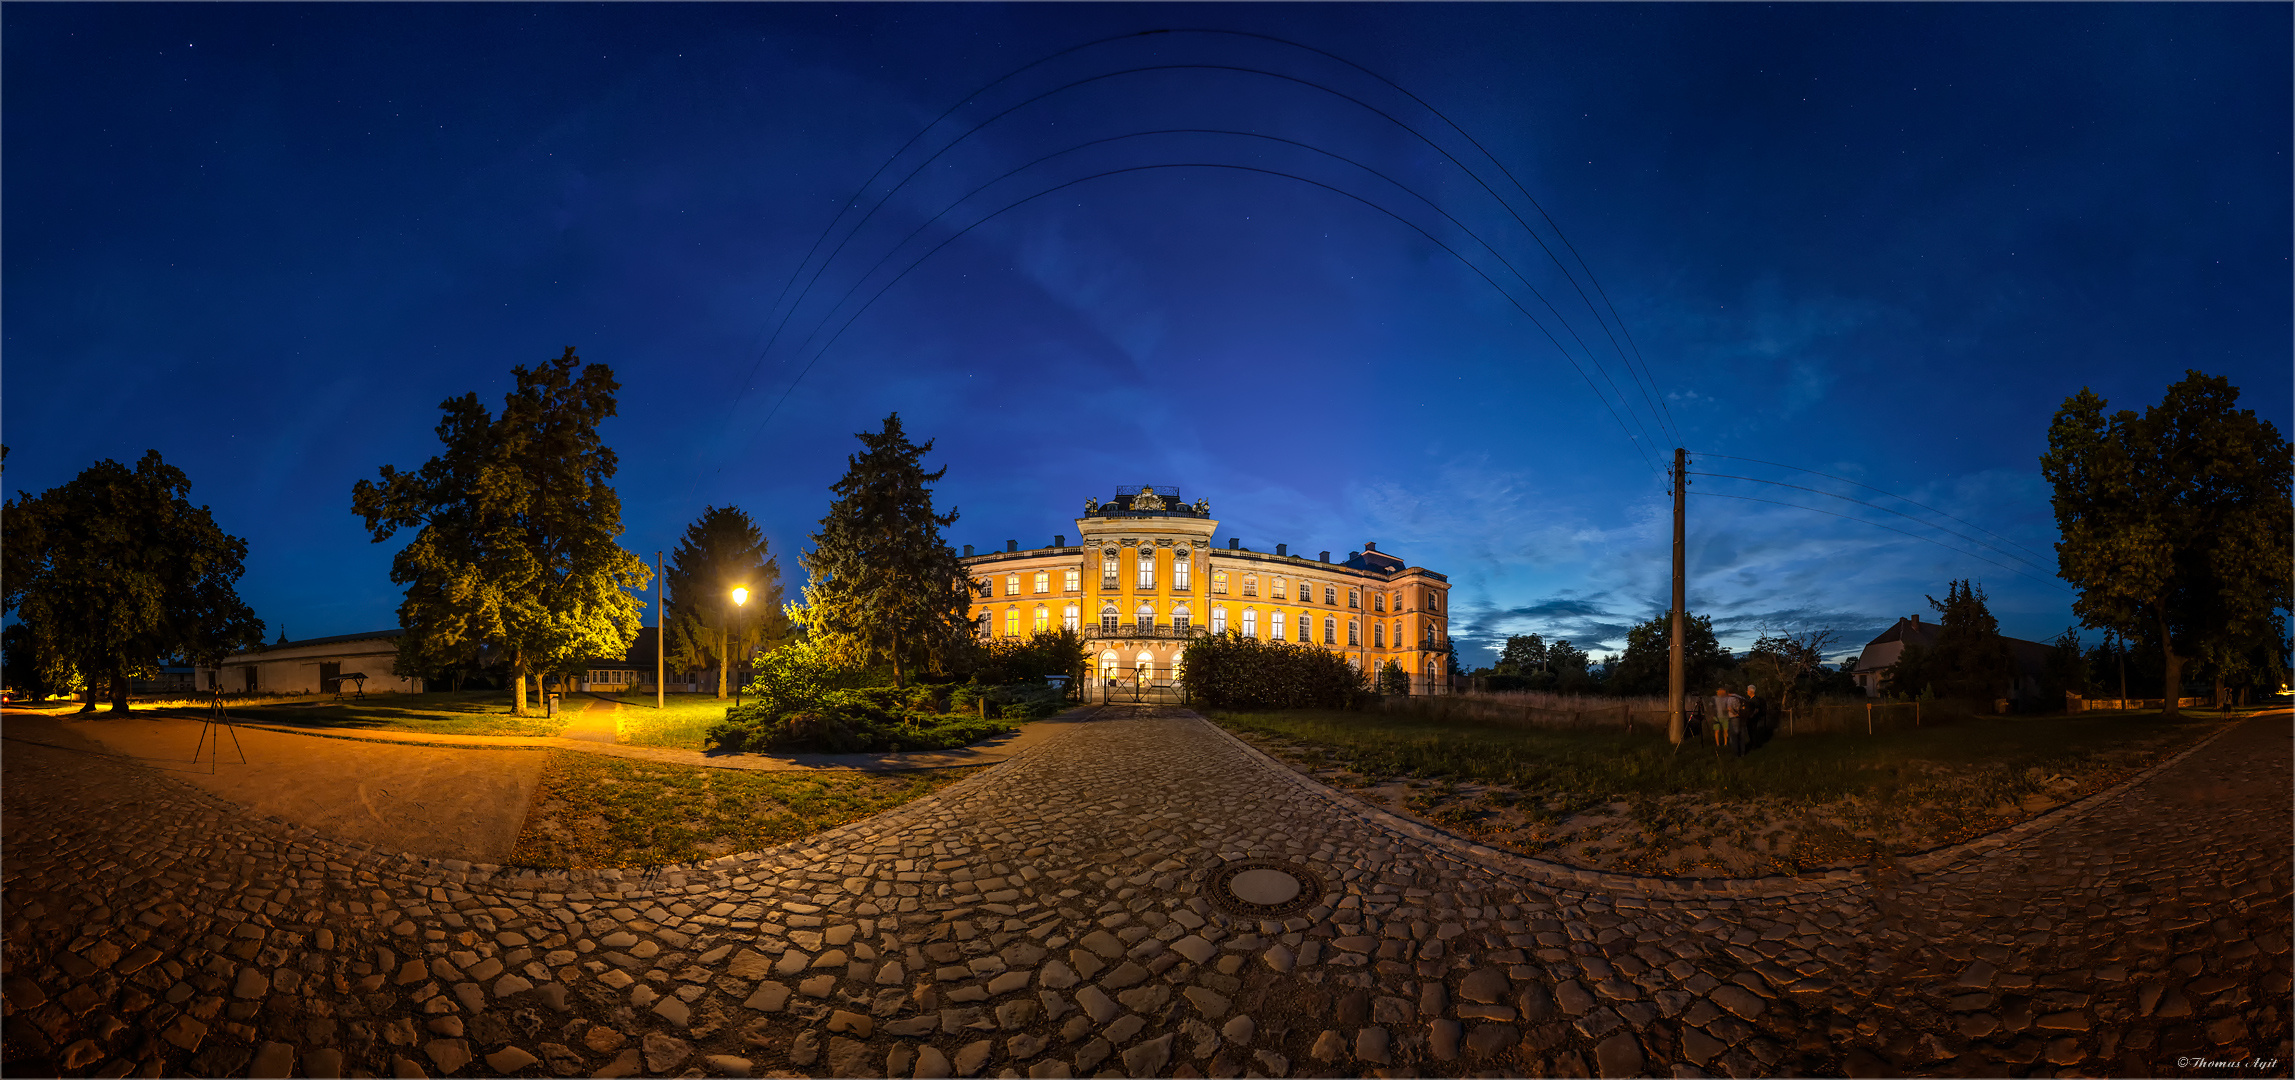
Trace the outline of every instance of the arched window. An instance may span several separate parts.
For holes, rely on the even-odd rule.
[[[1274,577],[1272,581],[1270,593],[1270,597],[1276,599],[1286,599],[1286,586],[1285,579],[1281,577]]]
[[[1050,616],[1048,608],[1044,605],[1040,604],[1034,608],[1034,615],[1033,630],[1038,633],[1047,632],[1050,628]]]
[[[1137,627],[1142,633],[1152,631],[1155,621],[1154,606],[1142,603],[1136,610],[1135,614]]]
[[[1360,645],[1360,629],[1358,620],[1350,619],[1347,625],[1347,645],[1356,646]]]
[[[1138,591],[1146,591],[1155,589],[1156,565],[1155,549],[1148,547],[1142,547],[1137,550],[1136,559],[1137,579],[1136,583]]]
[[[1153,655],[1149,652],[1142,650],[1135,659],[1135,670],[1136,678],[1144,683],[1152,678],[1154,669]]]
[[[1211,615],[1210,632],[1215,635],[1224,634],[1227,630],[1228,621],[1227,616],[1227,608],[1223,605],[1216,605],[1212,608]]]
[[[1118,654],[1112,650],[1108,650],[1101,654],[1100,663],[1102,678],[1112,680],[1115,676],[1118,668],[1119,660]]]
[[[1020,591],[1020,579],[1018,574],[1007,575],[1006,582],[1006,595],[1018,595]]]
[[[1242,583],[1242,595],[1249,597],[1254,597],[1258,595],[1258,582],[1256,576],[1246,576]]]
[[[1008,607],[1005,612],[1004,635],[1008,637],[1015,637],[1019,635],[1020,616],[1018,607]]]
[[[1112,605],[1104,606],[1101,616],[1101,624],[1102,632],[1111,635],[1116,632],[1120,617],[1117,608]]]
[[[1173,587],[1175,591],[1188,591],[1191,587],[1191,569],[1190,554],[1187,548],[1181,548],[1175,551],[1173,579]]]
[[[1353,589],[1349,589],[1347,593],[1347,606],[1351,609],[1360,609],[1360,595],[1359,590]]]
[[[1048,571],[1036,571],[1033,577],[1033,591],[1038,594],[1048,593],[1050,578]]]
[[[1215,595],[1226,595],[1228,591],[1228,575],[1226,571],[1214,570],[1211,575],[1211,593]]]
[[[1284,612],[1278,610],[1270,612],[1270,635],[1272,640],[1281,641],[1286,637],[1286,616]]]
[[[1383,623],[1373,623],[1373,647],[1384,648],[1385,644],[1385,629]]]
[[[1192,618],[1190,608],[1185,604],[1180,604],[1174,610],[1172,622],[1173,628],[1177,631],[1184,633],[1189,630]]]
[[[1116,590],[1119,585],[1119,566],[1117,550],[1113,548],[1104,549],[1103,558],[1103,580],[1102,589],[1107,590]]]
[[[1327,645],[1336,644],[1336,619],[1326,616],[1323,621],[1323,643]]]
[[[1377,593],[1373,595],[1373,607],[1374,611],[1383,612],[1386,610],[1386,597],[1384,593]]]
[[[1080,629],[1080,606],[1075,603],[1068,603],[1064,609],[1063,622],[1063,629],[1070,631],[1076,631]]]
[[[1241,613],[1241,632],[1244,637],[1258,638],[1258,612],[1252,608],[1245,608]]]

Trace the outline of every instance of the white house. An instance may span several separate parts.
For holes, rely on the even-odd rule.
[[[221,689],[227,693],[331,693],[362,688],[353,675],[362,675],[365,692],[424,692],[424,679],[394,675],[392,669],[397,656],[395,640],[404,634],[404,629],[391,629],[286,642],[226,657],[220,670]],[[217,672],[203,668],[196,673],[198,690],[212,689]]]

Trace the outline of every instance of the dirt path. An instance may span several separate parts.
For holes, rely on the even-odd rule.
[[[618,715],[621,707],[619,702],[597,697],[575,699],[580,710],[571,717],[568,724],[560,733],[559,738],[611,744],[617,742],[619,730]]]

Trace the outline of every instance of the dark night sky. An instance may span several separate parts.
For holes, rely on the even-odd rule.
[[[575,348],[618,373],[625,545],[651,556],[709,504],[738,504],[763,522],[788,572],[859,432],[896,409],[949,469],[939,498],[962,509],[953,543],[1041,545],[1116,484],[1175,483],[1251,547],[1348,552],[1367,540],[1452,576],[1461,647],[1531,630],[1608,649],[1664,602],[1669,502],[1652,460],[1676,445],[1802,466],[1905,494],[2007,538],[1889,504],[2002,546],[2047,552],[2054,533],[2036,462],[2052,410],[2083,385],[2139,409],[2191,366],[2232,378],[2263,417],[2290,427],[2290,7],[2282,5],[1559,6],[392,6],[12,4],[4,19],[6,488],[44,491],[94,462],[159,449],[252,552],[242,595],[295,638],[394,625],[389,545],[371,545],[348,505],[353,481],[430,457],[439,401],[474,389],[497,407],[512,368]],[[2064,590],[1887,530],[1774,505],[1692,498],[1692,599],[1740,648],[1762,629],[1833,625],[1855,646],[1958,576],[1982,579],[2007,633],[2046,638],[2071,622]],[[927,166],[845,249],[769,351],[783,287],[844,200],[896,149],[970,90],[1057,49],[1130,31],[1178,26],[1248,30],[1312,45],[1388,77],[1446,113],[1511,169],[1590,267],[1648,365],[1646,398],[1571,284],[1490,194],[1381,109],[1513,189],[1423,107],[1345,64],[1275,42],[1191,33],[1127,39],[1054,59],[970,102],[928,146],[1039,94]],[[1541,330],[1437,241],[1512,286],[1479,236],[1561,312],[1512,289],[1576,355],[1575,330],[1626,399],[1617,418]],[[960,225],[1050,185],[1126,167],[1024,204],[961,236],[890,288],[789,387],[858,302]],[[1175,129],[1077,149],[989,188],[868,277],[869,267],[955,198],[1030,160],[1098,138]],[[1922,526],[1809,493],[1701,477],[1691,489],[1803,502],[1920,532]],[[1701,467],[1877,495],[1710,456]],[[856,281],[865,286],[806,347],[797,346]]]

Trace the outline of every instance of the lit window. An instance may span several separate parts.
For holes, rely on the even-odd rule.
[[[1112,650],[1107,650],[1100,656],[1102,677],[1113,680],[1116,674],[1118,662],[1118,655]]]
[[[1226,595],[1228,591],[1228,574],[1224,571],[1215,571],[1211,574],[1211,592],[1215,595]]]
[[[1286,599],[1286,586],[1285,579],[1276,576],[1272,581],[1270,596],[1275,599]]]
[[[1118,587],[1119,568],[1116,548],[1105,549],[1103,563],[1103,589],[1112,590]]]
[[[1214,605],[1211,616],[1211,632],[1215,635],[1223,634],[1228,630],[1227,609],[1222,605]]]
[[[1136,678],[1144,683],[1151,679],[1154,667],[1152,654],[1144,650],[1136,657],[1135,664]]]
[[[1186,549],[1180,549],[1175,554],[1173,585],[1174,591],[1188,591],[1191,587],[1191,565],[1189,553]]]
[[[1172,620],[1174,629],[1183,633],[1190,629],[1192,616],[1189,608],[1185,604],[1181,604],[1175,609]]]
[[[1386,610],[1386,598],[1385,594],[1374,594],[1373,599],[1373,607],[1374,611],[1382,612]]]
[[[1336,644],[1336,622],[1334,618],[1325,617],[1323,621],[1323,643],[1327,645]]]
[[[1018,595],[1020,591],[1020,577],[1016,574],[1006,576],[1006,595]]]
[[[1045,571],[1038,571],[1034,574],[1033,583],[1033,591],[1038,594],[1049,593],[1049,573]]]
[[[1155,589],[1156,556],[1153,548],[1142,548],[1138,550],[1136,558],[1137,576],[1137,588],[1142,591]]]
[[[1347,644],[1351,646],[1360,646],[1359,622],[1351,619],[1347,625]]]
[[[1385,644],[1385,632],[1383,623],[1375,623],[1373,626],[1373,646],[1379,648],[1384,648]]]
[[[1050,617],[1048,608],[1043,605],[1037,605],[1034,611],[1034,619],[1033,630],[1038,633],[1047,632],[1050,628]]]
[[[1359,601],[1360,595],[1358,590],[1350,589],[1347,594],[1348,607],[1352,609],[1359,609],[1360,605]]]
[[[1101,616],[1101,627],[1104,634],[1112,634],[1116,631],[1120,617],[1117,609],[1112,605],[1104,606]]]
[[[1242,596],[1258,596],[1258,584],[1255,576],[1246,576],[1242,583]]]
[[[1064,608],[1063,629],[1070,631],[1076,631],[1080,629],[1080,609],[1078,604],[1070,603]]]
[[[1243,636],[1254,638],[1258,637],[1257,611],[1247,607],[1241,614],[1241,632]]]
[[[1005,614],[1004,635],[1008,637],[1017,637],[1019,633],[1019,610],[1015,608],[1007,608]]]
[[[1136,611],[1136,623],[1139,630],[1144,633],[1153,630],[1155,619],[1153,606],[1146,604],[1141,604]]]
[[[1286,637],[1286,614],[1281,611],[1272,611],[1270,615],[1270,635],[1273,640],[1280,641]]]
[[[1076,592],[1081,591],[1081,573],[1080,569],[1071,568],[1064,571],[1063,588],[1065,592]]]
[[[1336,606],[1337,602],[1337,592],[1335,586],[1329,585],[1324,585],[1324,604],[1332,606]]]

